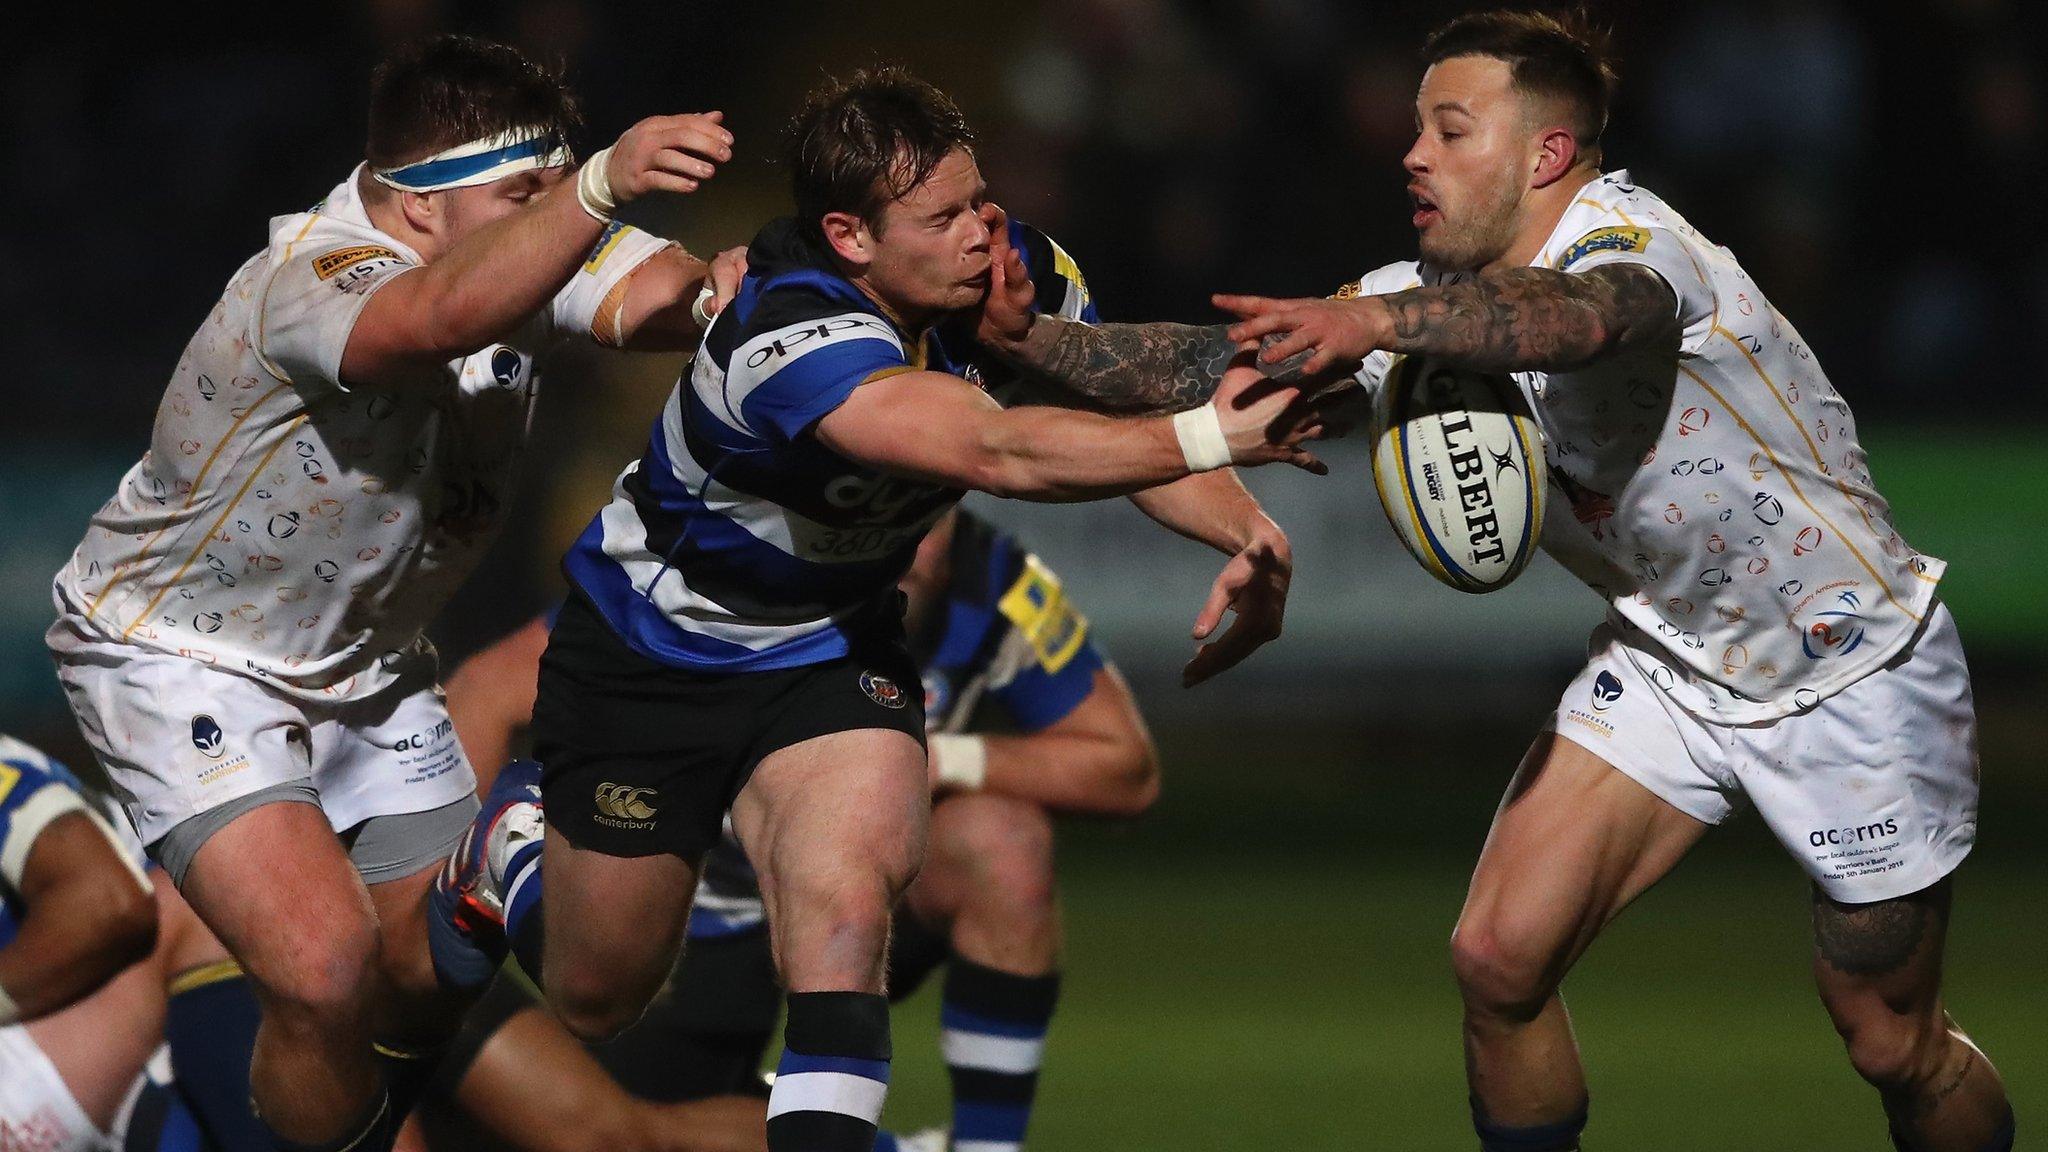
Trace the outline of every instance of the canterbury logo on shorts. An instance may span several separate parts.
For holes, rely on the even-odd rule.
[[[594,795],[594,803],[598,813],[597,822],[608,826],[633,829],[652,828],[656,811],[651,799],[656,795],[656,789],[604,782],[598,786]]]

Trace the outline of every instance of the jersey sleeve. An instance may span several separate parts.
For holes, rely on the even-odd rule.
[[[343,355],[354,326],[371,295],[383,285],[417,265],[388,246],[371,241],[340,238],[317,244],[297,242],[282,247],[252,318],[251,340],[258,354],[273,373],[308,395],[326,389],[342,390],[340,371]]]
[[[1578,275],[1596,268],[1619,263],[1632,263],[1650,267],[1670,286],[1676,298],[1676,315],[1682,326],[1681,351],[1694,355],[1710,336],[1717,305],[1716,294],[1704,269],[1686,238],[1676,230],[1644,218],[1633,223],[1592,228],[1567,245],[1557,259],[1557,270]]]
[[[724,385],[726,403],[754,433],[772,441],[790,442],[841,404],[862,383],[913,369],[899,336],[887,321],[871,312],[834,310],[845,306],[827,305],[802,310],[792,321],[750,336],[731,353]]]
[[[1074,259],[1051,237],[1031,225],[1012,219],[1008,225],[1011,244],[1019,253],[1034,283],[1037,294],[1035,309],[1041,313],[1092,324],[1100,323],[1100,319],[1084,276]]]
[[[1420,267],[1414,262],[1402,262],[1384,266],[1369,272],[1331,294],[1330,299],[1343,300],[1402,291],[1421,286]],[[1339,399],[1346,422],[1357,422],[1360,418],[1354,410],[1368,403],[1378,390],[1393,362],[1393,354],[1383,350],[1376,350],[1366,356],[1353,378],[1359,389],[1357,396]]]
[[[996,604],[1011,633],[1004,643],[1017,646],[1011,674],[990,684],[990,694],[1022,731],[1039,731],[1070,715],[1094,689],[1094,673],[1108,661],[1092,641],[1088,620],[1074,608],[1057,576],[1035,557],[1027,554],[1017,577]]]
[[[12,756],[0,761],[0,882],[19,892],[30,852],[38,836],[56,819],[71,812],[89,811],[80,792],[49,763],[25,756]]]
[[[556,336],[586,336],[605,346],[618,347],[623,342],[620,322],[629,278],[646,261],[672,245],[670,241],[615,220],[607,226],[588,257],[551,303],[549,315]]]

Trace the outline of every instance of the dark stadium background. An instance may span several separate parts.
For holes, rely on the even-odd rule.
[[[171,365],[231,271],[263,242],[266,218],[315,202],[358,158],[366,75],[381,46],[417,32],[460,27],[564,61],[586,100],[594,147],[645,113],[725,108],[741,155],[708,190],[646,221],[704,253],[739,242],[785,205],[776,130],[802,90],[825,70],[899,60],[953,91],[978,125],[994,196],[1075,254],[1107,318],[1206,320],[1212,288],[1318,295],[1412,249],[1401,175],[1420,32],[1461,5],[1295,0],[1051,0],[1041,3],[380,2],[336,5],[214,5],[117,19],[76,14],[22,33],[1,82],[12,165],[0,215],[0,300],[13,338],[0,439],[0,728],[84,762],[40,644],[49,577],[139,451]],[[1191,693],[1175,687],[1187,624],[1219,560],[1139,523],[1129,509],[978,506],[1026,532],[1067,581],[1140,691],[1167,762],[1167,796],[1134,826],[1069,825],[1070,991],[1056,1030],[1034,1147],[1468,1148],[1447,935],[1499,787],[1576,662],[1598,604],[1545,561],[1501,594],[1470,598],[1433,584],[1391,542],[1355,445],[1337,445],[1331,479],[1260,473],[1252,483],[1295,537],[1300,562],[1288,637],[1229,677]],[[2025,0],[1953,0],[1905,5],[1722,2],[1596,6],[1615,30],[1624,81],[1607,153],[1738,255],[1816,350],[1856,410],[1878,479],[1910,540],[1952,562],[1945,588],[1969,647],[1980,701],[1985,788],[1980,848],[1963,873],[1953,933],[1950,1006],[2002,1066],[2026,1127],[2048,1122],[2048,990],[2043,989],[2048,643],[2048,463],[2037,339],[2048,327],[2048,232],[2039,222],[2048,158],[2048,81],[2039,16]],[[1622,920],[1567,985],[1593,1080],[1593,1149],[1866,1150],[1884,1146],[1875,1103],[1849,1070],[1806,983],[1805,883],[1752,819],[1737,819]],[[554,359],[520,506],[503,544],[438,630],[450,662],[550,601],[555,558],[639,443],[678,365],[674,358],[570,354]],[[941,1120],[943,1101],[928,999],[902,1010],[894,1117],[906,1127]]]

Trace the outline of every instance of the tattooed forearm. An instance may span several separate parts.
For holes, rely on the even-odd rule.
[[[1487,273],[1461,284],[1407,290],[1379,298],[1390,313],[1393,342],[1386,347],[1393,352],[1430,354],[1486,371],[1563,370],[1581,366],[1618,347],[1674,333],[1676,301],[1671,289],[1658,274],[1641,265],[1613,264],[1580,275],[1535,268],[1519,268]]]
[[[1207,402],[1237,350],[1222,326],[1198,326],[1168,323],[1090,325],[1053,317],[1038,317],[1027,340],[1008,350],[1011,357],[1033,375],[1082,395],[1107,410],[1176,412]],[[1259,366],[1272,380],[1291,381],[1307,354],[1277,365]]]

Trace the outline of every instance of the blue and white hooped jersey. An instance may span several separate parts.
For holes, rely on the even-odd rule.
[[[1068,599],[1058,577],[1014,538],[963,510],[958,519],[949,552],[950,577],[941,602],[932,608],[929,624],[910,637],[910,648],[922,671],[928,732],[998,731],[1038,732],[1069,716],[1093,691],[1096,673],[1109,662],[1093,641],[1088,622]],[[757,881],[742,848],[729,831],[707,855],[689,928],[692,940],[729,936],[758,929],[766,921]]]
[[[904,334],[784,217],[763,229],[749,247],[750,270],[733,304],[717,317],[654,427],[645,454],[618,477],[612,499],[570,549],[563,569],[629,647],[660,664],[711,671],[757,671],[815,664],[844,655],[854,635],[893,627],[901,612],[896,587],[924,534],[962,495],[957,489],[885,475],[828,450],[809,431],[862,384],[897,373],[928,368],[984,381],[972,343],[946,331]],[[1012,235],[1048,276],[1039,289],[1046,308],[1083,319],[1094,318],[1078,268],[1043,235],[1013,224]]]
[[[54,819],[71,812],[88,810],[78,781],[65,766],[19,740],[0,734],[0,948],[10,942],[18,932],[26,911],[20,892],[24,869],[36,838]]]

